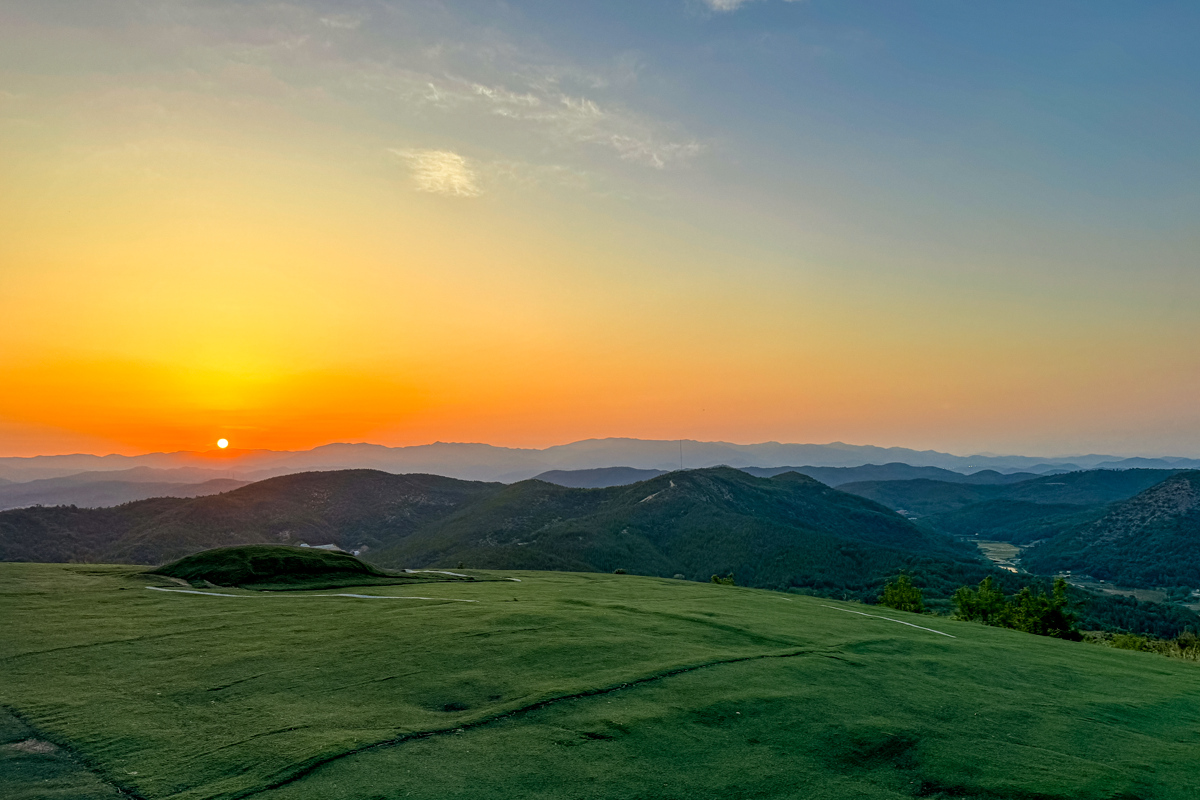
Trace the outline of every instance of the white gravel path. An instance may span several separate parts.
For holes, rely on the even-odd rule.
[[[476,603],[478,600],[411,596],[382,596],[345,593],[325,594],[287,594],[270,592],[252,595],[241,595],[189,590],[147,586],[146,589],[164,592],[181,593],[210,596],[239,598],[256,597],[290,597],[297,598],[320,597],[342,597],[367,599],[419,600]]]
[[[821,605],[823,607],[846,612],[847,613],[858,614],[863,616],[881,619],[894,622],[927,631],[935,633],[952,638],[957,638],[957,637],[944,632],[895,619],[836,607],[825,605]]]

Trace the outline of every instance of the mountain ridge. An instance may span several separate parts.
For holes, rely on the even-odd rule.
[[[1069,571],[1085,573],[1099,579],[1135,587],[1200,587],[1200,471],[1184,471],[1176,474],[1128,499],[1110,506],[1103,515],[1037,545],[1022,556],[1022,563],[1040,571]]]
[[[365,443],[332,443],[300,451],[243,450],[185,451],[130,456],[81,454],[0,458],[0,479],[23,481],[61,477],[82,472],[120,470],[143,466],[167,469],[189,467],[224,471],[223,477],[257,480],[288,473],[326,469],[370,468],[388,471],[437,474],[471,480],[520,480],[554,469],[588,469],[621,465],[639,469],[679,469],[682,451],[683,467],[702,468],[724,464],[737,467],[780,467],[795,463],[816,467],[848,467],[899,461],[915,467],[938,467],[960,472],[989,469],[1012,472],[1026,469],[1093,468],[1100,464],[1119,469],[1123,464],[1175,468],[1200,468],[1200,460],[1180,457],[1123,459],[1112,455],[1095,454],[1057,458],[983,455],[962,456],[930,450],[841,443],[815,444],[768,442],[749,444],[687,440],[648,440],[628,438],[585,439],[540,449],[504,447],[481,443],[443,442],[397,447]]]

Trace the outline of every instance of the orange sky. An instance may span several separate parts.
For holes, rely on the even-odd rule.
[[[299,84],[272,55],[249,60],[217,47],[200,68],[156,63],[125,73],[6,60],[0,82],[0,455],[205,449],[224,435],[238,448],[298,449],[340,440],[412,445],[437,440],[535,447],[602,436],[858,443],[971,452],[1200,454],[1197,276],[1181,259],[1190,239],[1118,235],[1097,222],[962,213],[949,195],[882,177],[872,187],[832,167],[787,180],[738,174],[750,164],[730,137],[664,139],[649,113],[562,105],[565,121],[532,115],[521,137],[493,129],[499,116],[424,109],[393,121],[352,93]],[[60,29],[41,22],[21,34],[51,51],[72,41]],[[79,47],[110,56],[129,43],[98,32]],[[594,141],[626,141],[591,125],[608,125],[643,150],[598,150]],[[462,98],[526,104],[464,88]],[[1155,275],[1125,268],[1134,252]]]

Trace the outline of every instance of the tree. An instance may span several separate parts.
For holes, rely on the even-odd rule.
[[[958,589],[952,597],[956,610],[956,617],[963,620],[981,622],[988,625],[1004,626],[1007,609],[1006,600],[1003,591],[995,587],[991,576],[987,576],[979,585],[977,591],[965,586]]]
[[[1081,636],[1075,628],[1076,618],[1069,608],[1068,586],[1064,578],[1057,578],[1050,594],[1024,586],[1014,597],[1007,601],[1002,591],[994,587],[990,576],[980,583],[978,590],[962,586],[953,597],[957,618],[1017,630],[1033,634],[1073,640],[1078,640]]]
[[[715,574],[711,576],[711,583],[721,585],[727,585],[732,586],[736,585],[733,573],[730,572],[723,578]]]
[[[887,584],[878,599],[880,604],[894,609],[916,613],[923,613],[924,609],[922,590],[913,585],[909,576],[905,574],[900,574],[895,581]]]

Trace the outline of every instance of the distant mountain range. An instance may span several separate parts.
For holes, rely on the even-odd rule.
[[[88,472],[68,477],[41,479],[20,483],[6,481],[0,484],[0,510],[40,505],[74,505],[88,507],[107,507],[129,502],[157,497],[177,497],[184,498],[215,494],[244,486],[248,482],[226,478],[209,478],[206,470],[158,470],[141,467],[129,470],[109,472]],[[205,476],[198,482],[162,480],[167,476],[183,479],[198,473]]]
[[[798,464],[813,467],[855,467],[870,464],[902,463],[915,467],[934,467],[965,474],[983,471],[1043,473],[1062,470],[1147,468],[1200,469],[1200,459],[1172,458],[1149,459],[1094,455],[1053,458],[985,455],[959,456],[939,452],[843,444],[790,444],[773,442],[745,445],[717,442],[647,440],[614,438],[587,440],[541,449],[519,449],[467,443],[437,443],[407,447],[389,447],[371,444],[331,444],[303,451],[237,450],[198,452],[155,453],[136,456],[68,455],[0,458],[0,479],[22,482],[94,472],[122,471],[142,467],[164,470],[191,469],[187,483],[220,477],[250,481],[303,471],[366,468],[396,473],[427,473],[473,480],[518,481],[553,470],[575,470],[622,466],[643,470],[673,470],[682,467],[701,468],[719,465],[772,468]],[[155,482],[184,482],[174,478],[162,477]],[[195,472],[206,471],[202,479]]]

